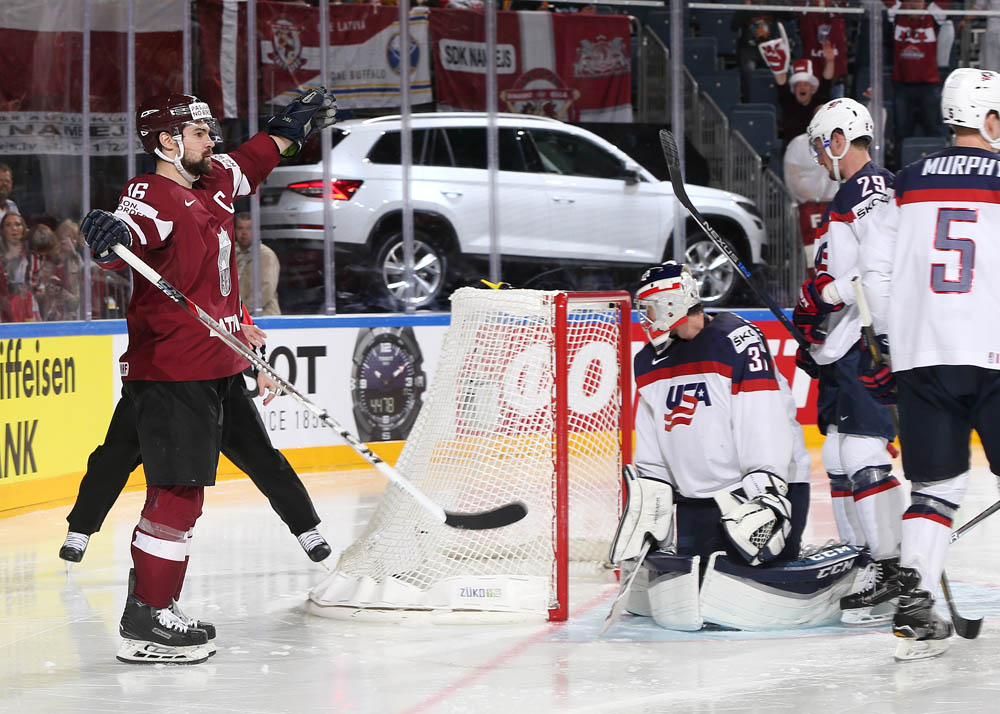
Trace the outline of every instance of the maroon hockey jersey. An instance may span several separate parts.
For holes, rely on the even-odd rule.
[[[276,145],[268,135],[261,132],[230,154],[213,155],[213,170],[188,189],[167,178],[154,174],[143,174],[127,182],[114,215],[127,222],[133,235],[131,250],[224,327],[243,339],[240,326],[241,311],[233,233],[234,198],[251,194],[277,164],[280,157]],[[129,346],[120,359],[122,380],[189,381],[213,379],[234,375],[249,366],[245,360],[211,333],[208,328],[143,277],[135,275],[133,294],[127,312]],[[124,262],[118,259],[103,266],[114,270],[125,266]]]
[[[845,76],[848,71],[847,45],[844,15],[806,13],[799,17],[799,30],[803,48],[803,56],[812,60],[814,70],[821,73],[826,62],[823,52],[823,44],[827,41],[831,42],[835,50],[836,55],[834,61],[834,79]]]
[[[937,61],[938,30],[937,24],[931,15],[902,15],[896,17],[894,24],[894,61],[892,79],[900,82],[937,84],[940,80]]]

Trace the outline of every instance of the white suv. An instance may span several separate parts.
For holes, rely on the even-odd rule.
[[[672,257],[673,195],[670,181],[661,181],[612,144],[582,128],[540,116],[505,114],[499,116],[498,230],[503,278],[519,287],[570,289],[632,288],[642,268]],[[412,115],[413,165],[410,184],[415,228],[414,259],[416,287],[408,297],[415,307],[437,306],[457,284],[488,276],[489,236],[486,136],[487,116],[483,113],[430,113]],[[335,126],[332,156],[334,236],[337,266],[354,274],[356,284],[369,287],[382,307],[399,308],[407,295],[403,277],[400,116],[346,121]],[[323,233],[322,166],[314,152],[307,164],[281,165],[272,172],[261,190],[261,237],[282,256],[282,273],[301,282],[301,249],[311,247],[315,256],[321,256]],[[761,263],[765,232],[758,210],[748,198],[720,190],[688,185],[691,200],[750,266]],[[687,260],[699,280],[705,304],[723,304],[737,287],[738,277],[717,248],[689,222]],[[321,295],[322,283],[315,274],[311,285],[285,283],[281,303],[286,304],[289,292],[313,289]],[[322,259],[310,269],[321,275]]]

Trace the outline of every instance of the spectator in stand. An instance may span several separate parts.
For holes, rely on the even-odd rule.
[[[892,76],[894,91],[893,109],[894,115],[894,130],[897,149],[905,138],[917,135],[918,129],[925,136],[945,136],[945,126],[939,121],[940,93],[940,79],[938,67],[938,38],[939,28],[946,18],[941,9],[934,1],[928,5],[924,0],[907,0],[907,2],[896,2],[890,9],[889,16],[893,32],[893,69]],[[892,12],[898,9],[928,9],[928,14],[900,14]]]
[[[816,162],[814,153],[810,147],[807,134],[801,134],[790,141],[784,153],[784,181],[797,202],[807,269],[811,277],[814,272],[814,245],[817,231],[828,204],[836,194],[840,185],[830,177],[828,171]]]
[[[735,12],[732,16],[730,26],[733,31],[737,33],[737,60],[740,73],[742,93],[742,100],[747,101],[746,93],[750,83],[751,74],[757,67],[761,60],[760,45],[774,40],[785,33],[779,31],[779,24],[774,14],[753,10]],[[751,0],[745,0],[745,4],[751,4]]]
[[[13,187],[13,173],[11,168],[6,164],[0,162],[0,221],[8,213],[12,213],[19,214],[20,212],[15,202],[9,198]]]
[[[238,278],[241,301],[249,308],[252,304],[252,254],[251,247],[252,241],[251,218],[249,213],[241,212],[234,216],[234,229],[237,246],[237,254]],[[259,252],[261,267],[261,302],[263,315],[281,315],[277,294],[277,287],[280,270],[279,260],[272,249],[261,243]]]
[[[812,60],[815,67],[825,63],[827,42],[832,46],[834,58],[834,71],[832,77],[831,98],[838,98],[844,95],[844,79],[848,72],[847,37],[844,14],[825,13],[801,13],[798,23],[804,58]]]
[[[44,224],[39,224],[32,230],[29,240],[31,252],[31,267],[30,288],[37,302],[42,321],[54,321],[70,319],[75,313],[79,305],[79,297],[66,289],[64,284],[63,253],[55,232]]]
[[[0,236],[3,244],[0,258],[7,285],[7,311],[10,322],[32,321],[41,319],[36,301],[30,289],[31,264],[26,237],[27,227],[23,217],[13,212],[7,212],[0,221]]]
[[[805,59],[796,60],[792,65],[790,77],[780,72],[774,76],[779,87],[779,104],[781,115],[781,136],[784,146],[788,145],[793,138],[805,133],[816,109],[830,100],[831,83],[835,68],[835,53],[833,45],[829,41],[823,45],[824,63],[821,77],[816,77],[813,60]]]
[[[79,301],[82,294],[83,268],[82,249],[83,241],[78,224],[72,220],[66,219],[60,223],[56,230],[57,242],[61,256],[61,261],[63,288],[77,298],[75,308],[69,310],[63,319],[80,319]]]

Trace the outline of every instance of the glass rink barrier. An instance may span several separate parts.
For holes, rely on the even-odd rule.
[[[125,180],[157,168],[136,135],[136,111],[152,98],[171,93],[193,94],[206,103],[220,130],[216,153],[232,152],[310,87],[327,86],[337,95],[339,123],[311,134],[299,152],[283,158],[254,191],[231,204],[234,221],[225,235],[237,257],[240,294],[252,315],[449,310],[448,294],[484,279],[529,289],[584,290],[632,289],[643,268],[673,258],[691,265],[706,305],[752,307],[762,302],[744,283],[741,271],[778,304],[789,307],[813,261],[813,234],[837,185],[812,160],[801,134],[819,101],[845,96],[863,101],[877,119],[871,156],[893,170],[948,143],[935,109],[942,79],[953,68],[1000,66],[997,11],[946,1],[924,10],[862,2],[770,4],[625,2],[451,2],[444,0],[379,3],[92,0],[9,0],[0,6],[0,42],[6,66],[19,68],[0,83],[0,212],[20,215],[0,225],[4,280],[0,287],[0,321],[9,322],[113,318],[125,315],[132,275],[98,268],[80,236],[79,223],[90,209],[116,210]],[[668,127],[676,137],[683,179],[694,206],[731,248],[744,269],[734,266],[675,198],[657,132]],[[923,58],[918,83],[904,65],[919,55]],[[787,63],[774,44],[784,37]]]

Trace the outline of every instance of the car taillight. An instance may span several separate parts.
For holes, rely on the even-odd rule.
[[[348,201],[362,184],[362,180],[334,179],[331,183],[331,193],[327,195],[335,200]],[[287,189],[308,197],[323,198],[323,181],[319,179],[289,184]]]

